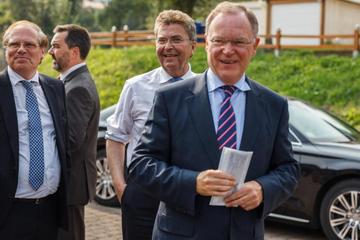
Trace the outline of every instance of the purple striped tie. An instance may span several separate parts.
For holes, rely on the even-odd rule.
[[[226,85],[221,87],[225,93],[225,97],[221,105],[220,113],[218,123],[217,136],[217,140],[219,144],[219,147],[220,151],[223,147],[227,147],[231,148],[236,149],[236,138],[237,140],[236,131],[236,123],[235,114],[232,106],[230,100],[233,94],[236,89],[236,87],[228,85]]]

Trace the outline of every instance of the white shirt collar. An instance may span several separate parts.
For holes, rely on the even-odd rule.
[[[63,81],[64,81],[65,78],[72,72],[81,67],[86,65],[86,63],[84,62],[77,64],[73,66],[67,70],[63,73],[60,73],[60,80]]]
[[[37,86],[39,83],[39,74],[37,70],[34,75],[31,79],[25,79],[17,73],[9,66],[8,65],[7,69],[11,83],[14,86],[20,82],[20,81],[24,80],[28,80],[32,82],[36,83]]]
[[[159,73],[160,77],[160,84],[162,84],[167,82],[174,77],[172,76],[167,73],[163,67],[161,67],[160,74]],[[186,79],[190,77],[191,77],[192,73],[191,69],[191,65],[189,63],[188,65],[189,67],[187,72],[182,76],[181,77],[182,79]]]
[[[225,85],[223,81],[210,69],[212,68],[209,68],[207,72],[207,77],[208,91],[210,92],[214,91],[220,87]],[[245,72],[242,76],[234,85],[235,86],[241,91],[247,91],[251,90],[251,89],[247,82],[245,81],[246,77]]]

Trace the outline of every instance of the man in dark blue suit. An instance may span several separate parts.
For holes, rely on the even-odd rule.
[[[67,213],[65,189],[66,185],[66,127],[65,94],[63,84],[59,81],[40,74],[36,69],[43,59],[47,46],[47,37],[36,24],[28,21],[18,21],[11,25],[4,33],[3,42],[8,67],[0,73],[0,204],[1,208],[0,215],[0,239],[33,240],[43,240],[56,239],[57,233],[59,227],[67,228]]]
[[[264,218],[292,193],[297,183],[299,175],[299,166],[292,156],[291,144],[288,139],[288,105],[286,99],[247,77],[245,72],[259,44],[257,19],[253,13],[236,3],[222,2],[209,15],[206,22],[206,47],[209,69],[202,75],[160,89],[156,94],[153,107],[141,138],[133,156],[129,180],[136,183],[161,201],[154,228],[153,239],[243,240],[264,238]],[[253,153],[244,184],[238,191],[230,192],[236,185],[235,177],[217,169],[221,152],[224,146]],[[225,206],[209,206],[211,196],[225,196]]]

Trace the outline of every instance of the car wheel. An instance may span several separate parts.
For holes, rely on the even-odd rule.
[[[339,182],[327,192],[322,202],[320,211],[320,219],[323,230],[328,239],[333,239],[356,240],[360,239],[360,181],[357,179],[353,179]]]
[[[106,156],[106,152],[105,149],[102,149],[97,152],[96,166],[97,170],[96,191],[95,200],[97,203],[108,206],[119,206],[120,204],[117,198],[114,187],[112,181],[112,179]]]

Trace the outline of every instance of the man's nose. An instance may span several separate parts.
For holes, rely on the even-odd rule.
[[[230,54],[234,52],[234,47],[231,42],[226,42],[224,46],[223,47],[223,52],[226,54]]]
[[[26,52],[26,49],[24,44],[20,44],[20,45],[16,51],[16,52],[20,52],[21,53]]]
[[[164,47],[165,49],[172,48],[174,47],[172,42],[170,41],[172,40],[168,40],[164,45]]]

